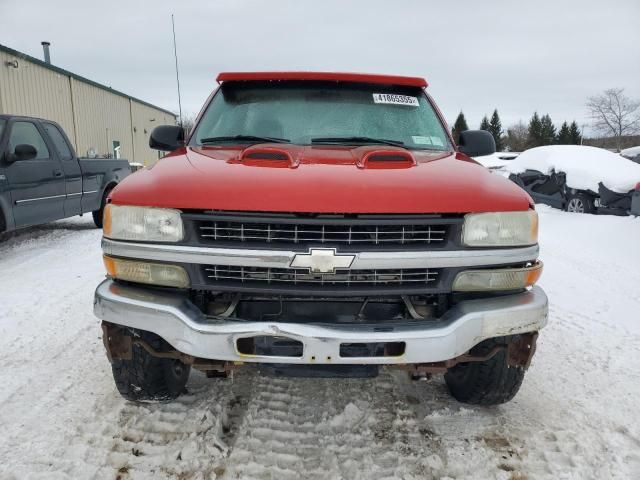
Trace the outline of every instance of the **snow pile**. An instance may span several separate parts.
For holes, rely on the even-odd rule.
[[[476,157],[472,158],[485,167],[491,169],[496,170],[501,169],[508,164],[509,164],[516,158],[521,154],[518,152],[495,152],[495,153],[488,155]]]
[[[507,171],[515,174],[530,170],[535,170],[547,174],[553,171],[566,173],[567,185],[572,188],[598,192],[598,185],[601,181],[608,189],[621,193],[626,193],[634,188],[640,180],[640,165],[604,149],[586,146],[562,145],[553,145],[533,148],[524,152],[505,167]]]

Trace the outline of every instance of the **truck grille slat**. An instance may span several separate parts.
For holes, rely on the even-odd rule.
[[[413,244],[440,244],[445,242],[448,230],[446,225],[373,225],[354,225],[350,226],[338,225],[319,225],[315,226],[290,224],[260,224],[242,223],[223,221],[210,221],[200,223],[198,232],[201,239],[208,242],[215,241],[249,243],[283,243],[298,244],[302,243],[325,244],[342,244],[349,245],[356,244],[385,245],[396,244],[400,245]]]
[[[349,285],[353,284],[364,286],[397,285],[429,285],[438,281],[439,270],[433,269],[407,269],[377,270],[339,270],[335,273],[310,273],[305,270],[297,269],[284,269],[260,267],[246,267],[213,265],[204,267],[205,276],[211,281],[235,281],[246,284],[252,282],[274,283],[297,285],[311,284],[330,285]]]

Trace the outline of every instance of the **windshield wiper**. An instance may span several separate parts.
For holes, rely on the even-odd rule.
[[[396,146],[404,146],[404,142],[397,140],[382,139],[363,136],[352,136],[350,137],[320,137],[311,139],[311,143],[324,143],[347,144],[382,144]]]
[[[237,141],[242,142],[265,143],[290,143],[290,140],[282,138],[261,136],[245,135],[236,135],[234,136],[225,136],[209,137],[201,139],[200,140],[201,143],[206,144],[224,142],[230,142]]]

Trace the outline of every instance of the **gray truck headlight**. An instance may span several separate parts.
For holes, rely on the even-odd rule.
[[[109,204],[105,207],[103,226],[103,235],[108,238],[120,240],[127,240],[157,242],[178,242],[184,238],[184,230],[180,211],[172,209],[131,206],[125,206]]]
[[[526,211],[465,214],[462,238],[462,243],[467,246],[478,247],[501,247],[533,245],[537,243],[538,231],[538,216],[535,210]]]

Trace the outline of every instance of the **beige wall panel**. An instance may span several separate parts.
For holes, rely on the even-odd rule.
[[[71,78],[73,96],[74,110],[76,114],[76,119],[78,142],[78,154],[85,157],[91,148],[100,156],[111,154],[113,150],[113,141],[119,141],[121,146],[120,157],[133,161],[133,149],[131,135],[131,125],[129,107],[129,99]]]
[[[73,143],[76,143],[72,113],[69,77],[32,63],[27,60],[15,57],[0,50],[0,113],[34,116],[55,121],[62,126]],[[18,68],[7,66],[6,62],[14,62],[18,61]]]
[[[153,164],[159,159],[158,151],[149,148],[149,137],[151,132],[156,126],[163,125],[175,125],[176,121],[174,117],[165,112],[131,100],[131,105],[134,145],[136,161],[148,166]]]

